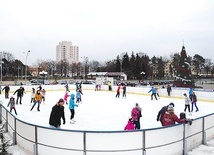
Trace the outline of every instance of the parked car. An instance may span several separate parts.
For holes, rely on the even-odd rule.
[[[67,83],[67,81],[63,80],[63,82],[62,80],[60,84],[62,85],[66,85]]]
[[[59,82],[55,80],[56,81],[54,81],[50,84],[55,85],[59,84]]]
[[[96,84],[92,81],[83,81],[80,83],[85,84],[94,85]]]

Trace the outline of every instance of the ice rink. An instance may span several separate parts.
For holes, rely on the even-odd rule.
[[[127,98],[115,98],[116,92],[114,91],[103,91],[83,90],[82,100],[82,104],[75,108],[75,117],[76,123],[71,125],[70,120],[70,111],[68,105],[64,104],[65,110],[66,124],[61,126],[62,129],[82,130],[103,131],[114,131],[123,130],[126,124],[133,108],[137,102],[142,109],[142,116],[140,121],[141,125],[141,129],[145,129],[152,128],[161,127],[160,122],[157,122],[156,120],[158,112],[163,106],[167,105],[172,102],[175,104],[175,113],[179,116],[180,112],[184,112],[184,98],[182,95],[180,100],[172,97],[161,97],[160,93],[160,99],[156,100],[151,100],[150,94],[146,95],[127,94]],[[30,103],[31,97],[31,93],[29,92],[25,93],[23,98],[22,105],[18,104],[16,108],[18,115],[15,117],[26,122],[43,126],[49,127],[49,119],[50,113],[52,108],[60,98],[64,98],[65,91],[47,91],[46,101],[40,105],[40,112],[37,111],[37,105],[31,112],[32,103]],[[213,112],[214,108],[213,103],[209,102],[202,102],[199,100],[197,104],[199,108],[199,112],[195,112],[195,108],[191,116],[187,112],[187,118],[197,118]],[[1,100],[3,100],[3,105],[7,106],[9,100],[4,98],[4,94],[1,95]],[[75,90],[71,90],[70,93],[76,94]],[[15,115],[14,111],[11,113]],[[13,94],[10,94],[11,97]],[[16,98],[16,95],[13,96]]]

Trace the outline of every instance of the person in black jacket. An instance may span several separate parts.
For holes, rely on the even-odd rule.
[[[63,103],[64,105],[64,101],[63,99],[59,99],[59,100],[56,105],[53,106],[52,109],[50,116],[49,121],[50,126],[53,126],[57,128],[60,128],[61,122],[61,117],[63,120],[63,124],[65,124],[66,120],[65,122],[64,108]]]
[[[18,101],[19,99],[19,103],[22,104],[22,99],[25,89],[22,87],[21,87],[15,91],[13,95],[15,95],[17,93],[16,105],[17,103],[18,105]]]
[[[7,85],[1,90],[4,91],[5,89],[5,99],[8,99],[9,97],[10,88],[9,85]]]
[[[157,117],[157,121],[160,121],[162,126],[163,126],[163,116],[167,110],[170,104],[171,105],[174,107],[174,103],[170,103],[169,105],[162,107],[160,111],[158,113]]]

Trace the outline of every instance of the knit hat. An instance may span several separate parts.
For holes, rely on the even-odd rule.
[[[138,102],[137,104],[136,102],[136,106],[139,106]]]
[[[182,95],[187,96],[187,94],[185,93]]]
[[[170,111],[174,111],[174,107],[171,105],[169,105],[167,110]]]
[[[63,102],[64,104],[64,101],[61,97],[61,100],[60,98],[58,102]]]

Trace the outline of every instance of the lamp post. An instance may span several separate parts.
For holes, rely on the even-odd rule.
[[[25,85],[26,83],[27,71],[27,62],[28,54],[30,51],[29,49],[26,55],[25,64]]]
[[[83,79],[86,80],[86,66],[88,59],[88,57],[84,57],[86,56],[82,57],[80,57],[84,59],[83,73]]]
[[[1,71],[0,83],[2,83],[2,65],[3,63],[2,58],[3,52],[1,52],[0,59]]]

